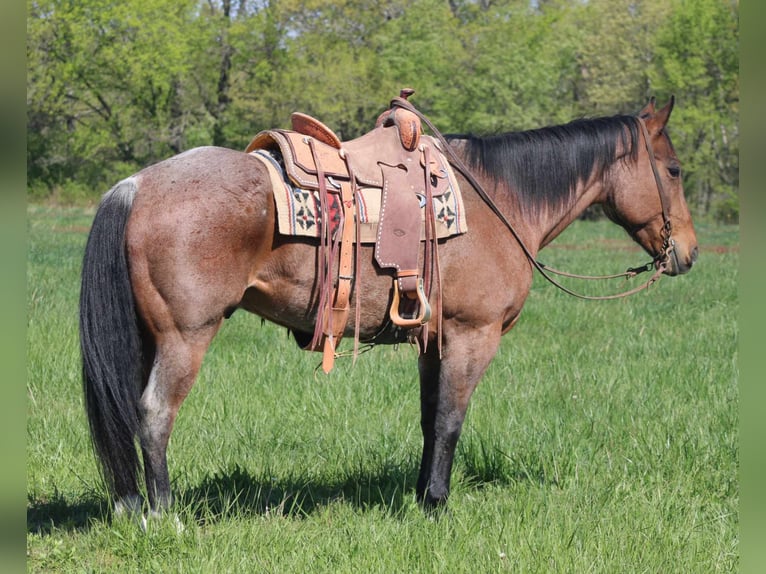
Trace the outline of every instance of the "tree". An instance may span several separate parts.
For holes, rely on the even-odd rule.
[[[576,11],[575,20],[578,32],[576,92],[577,106],[580,113],[595,114],[628,113],[639,110],[654,93],[650,84],[656,31],[661,25],[670,9],[666,2],[658,0],[591,0]]]
[[[494,132],[532,128],[585,116],[636,112],[654,95],[663,100],[675,93],[678,104],[671,127],[675,147],[685,166],[685,183],[694,211],[732,220],[737,214],[738,2],[729,0],[383,0],[28,0],[27,87],[28,179],[33,189],[75,185],[95,197],[103,187],[147,164],[198,145],[215,144],[242,150],[257,131],[287,126],[293,110],[313,114],[348,139],[369,130],[378,115],[403,86],[417,89],[413,101],[445,132]]]
[[[199,111],[180,82],[190,65],[184,54],[187,47],[184,31],[194,6],[192,1],[164,0],[90,0],[86,2],[69,2],[65,0],[35,0],[28,4],[28,171],[32,178],[42,177],[59,184],[76,177],[86,184],[100,182],[104,169],[118,173],[139,163],[150,162],[160,156],[179,151],[185,147],[186,127]]]
[[[734,221],[738,216],[738,123],[739,101],[738,60],[738,2],[729,0],[673,0],[673,9],[657,35],[655,66],[652,81],[659,91],[678,94],[680,106],[674,114],[673,129],[674,140],[685,161],[685,186],[692,199],[692,206],[703,213],[713,213],[719,219]]]
[[[574,71],[574,51],[577,39],[576,31],[571,24],[571,7],[567,4],[543,10],[534,8],[529,2],[510,1],[485,3],[474,7],[461,30],[461,37],[465,52],[460,71],[452,76],[459,79],[455,121],[462,131],[491,132],[526,129],[565,121],[572,118],[572,78]]]

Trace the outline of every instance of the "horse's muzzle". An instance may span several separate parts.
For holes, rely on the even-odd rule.
[[[696,261],[698,257],[698,247],[695,245],[688,253],[686,257],[679,256],[679,251],[677,246],[675,246],[670,250],[666,264],[665,274],[671,276],[681,275],[689,272]]]

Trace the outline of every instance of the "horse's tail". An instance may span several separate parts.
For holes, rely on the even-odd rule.
[[[137,493],[140,465],[135,440],[139,427],[138,407],[141,390],[142,364],[142,345],[129,274],[125,243],[125,229],[137,188],[135,178],[128,178],[118,184],[105,194],[96,213],[84,252],[80,298],[80,342],[82,361],[84,398],[94,450],[99,460],[105,481],[112,494],[119,497]]]

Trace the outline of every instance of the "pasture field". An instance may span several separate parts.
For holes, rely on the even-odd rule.
[[[514,572],[694,573],[735,572],[739,566],[737,330],[738,228],[698,224],[701,257],[689,276],[663,279],[647,292],[613,302],[580,302],[537,278],[517,328],[510,333],[473,397],[456,458],[449,513],[436,520],[424,515],[413,499],[421,448],[416,353],[408,346],[376,348],[357,359],[339,359],[329,378],[317,371],[320,355],[300,351],[284,330],[241,311],[228,320],[210,349],[196,385],[181,410],[169,448],[170,468],[182,532],[169,517],[150,522],[146,533],[130,520],[111,516],[91,450],[82,402],[77,328],[80,261],[93,210],[30,205],[28,212],[27,371],[27,571],[32,572],[272,572],[457,573]],[[647,260],[618,227],[604,222],[577,222],[540,255],[546,264],[581,273],[612,273]],[[586,286],[590,292],[620,291],[626,284],[619,282]]]

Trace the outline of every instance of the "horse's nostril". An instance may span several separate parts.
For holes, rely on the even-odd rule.
[[[691,259],[690,259],[692,264],[697,261],[698,255],[698,247],[696,246],[692,249],[691,254]]]

